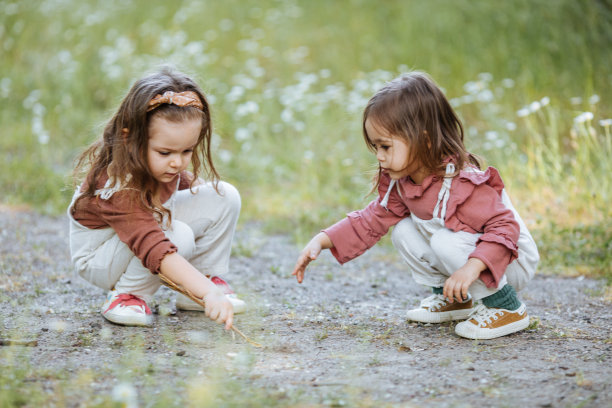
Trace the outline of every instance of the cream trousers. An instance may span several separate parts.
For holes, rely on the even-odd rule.
[[[193,195],[189,189],[177,191],[169,201],[172,212],[172,224],[165,234],[178,247],[178,253],[188,260],[197,269],[205,275],[223,275],[228,271],[232,242],[241,205],[240,194],[230,183],[219,182],[218,187],[221,194],[218,194],[210,183],[195,186]],[[112,229],[94,230],[82,226],[71,218],[70,239],[72,259],[79,274],[90,283],[107,290],[114,289],[121,293],[131,293],[142,297],[148,302],[161,285],[159,277],[148,270]]]
[[[409,217],[402,220],[393,229],[391,238],[394,245],[408,265],[416,282],[429,287],[443,287],[446,280],[451,274],[467,262],[469,254],[473,252],[480,234],[474,234],[462,231],[456,232],[444,227],[439,228],[430,234],[416,226],[418,222]],[[531,244],[529,240],[525,241],[530,245],[525,251],[521,247],[521,239],[519,239],[519,258],[509,264],[504,275],[497,288],[488,288],[479,278],[470,286],[469,291],[474,299],[478,300],[495,293],[507,283],[511,285],[518,291],[524,288],[535,272],[539,258],[535,247],[535,243]]]

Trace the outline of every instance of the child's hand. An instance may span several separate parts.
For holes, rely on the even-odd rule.
[[[205,313],[210,319],[219,323],[225,323],[225,329],[228,330],[232,327],[233,321],[233,306],[220,290],[213,290],[204,297],[205,309]]]
[[[446,281],[443,290],[443,295],[451,304],[455,300],[466,300],[468,297],[468,290],[471,284],[477,280],[481,272],[486,269],[486,265],[478,258],[470,258],[466,264],[454,272]]]
[[[301,252],[299,256],[293,271],[292,274],[296,276],[298,283],[302,283],[307,265],[318,257],[322,249],[328,249],[334,247],[326,233],[321,232],[312,239]]]

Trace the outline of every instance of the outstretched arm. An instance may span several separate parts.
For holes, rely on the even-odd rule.
[[[225,327],[228,331],[232,326],[233,322],[233,308],[231,304],[220,289],[194,267],[183,257],[177,253],[172,253],[165,256],[162,260],[160,268],[160,272],[165,276],[178,285],[188,290],[197,297],[203,299],[205,304],[205,313],[210,319],[219,323],[225,322]]]
[[[323,232],[321,232],[311,239],[311,240],[301,252],[299,256],[293,271],[292,274],[296,276],[298,283],[302,283],[304,277],[305,269],[311,261],[315,260],[323,249],[330,249],[334,246],[328,235]]]

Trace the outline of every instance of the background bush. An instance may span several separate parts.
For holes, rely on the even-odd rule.
[[[301,241],[348,211],[364,206],[375,159],[365,148],[360,132],[361,111],[370,95],[386,81],[409,69],[427,70],[444,89],[465,123],[467,147],[500,169],[512,198],[537,237],[543,257],[543,270],[611,277],[610,258],[612,237],[609,205],[612,143],[610,133],[612,13],[609,1],[519,0],[501,2],[472,0],[389,1],[377,2],[363,0],[321,1],[230,0],[222,1],[0,1],[0,103],[0,188],[4,204],[29,205],[39,211],[58,215],[68,203],[72,188],[69,176],[75,154],[97,137],[133,80],[165,63],[194,75],[210,95],[214,111],[216,162],[224,179],[236,184],[242,193],[244,206],[242,221],[263,220],[266,227],[292,232]]]

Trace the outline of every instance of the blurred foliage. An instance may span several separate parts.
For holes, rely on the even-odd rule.
[[[579,258],[581,246],[556,245],[550,231],[574,231],[577,225],[592,225],[596,229],[591,244],[603,257],[587,258],[585,272],[600,275],[600,264],[609,262],[610,197],[612,54],[607,51],[612,40],[612,7],[608,1],[536,0],[490,1],[486,0],[372,1],[361,0],[321,1],[264,0],[190,1],[98,1],[42,0],[25,2],[0,1],[0,99],[4,107],[0,110],[0,186],[5,204],[27,204],[42,212],[57,214],[66,207],[73,187],[70,174],[74,156],[97,137],[133,80],[165,63],[192,74],[209,94],[213,107],[215,130],[215,159],[223,178],[237,185],[243,196],[243,220],[264,220],[267,228],[292,232],[301,241],[348,211],[362,207],[371,197],[365,198],[376,160],[364,147],[360,131],[361,112],[371,94],[386,81],[405,71],[416,68],[430,73],[444,89],[465,123],[467,147],[500,169],[516,206],[540,240],[545,258],[561,262],[569,257]]]

